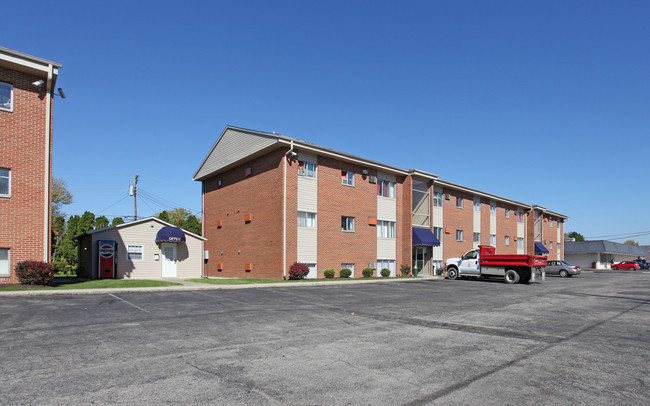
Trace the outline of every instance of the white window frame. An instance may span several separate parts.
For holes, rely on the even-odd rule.
[[[384,197],[386,198],[395,199],[395,183],[391,181],[379,178],[377,182],[377,192],[378,196]]]
[[[496,203],[492,202],[490,204],[490,214],[492,215],[496,215],[497,211],[497,207]]]
[[[456,229],[456,241],[463,241],[463,230]]]
[[[433,229],[433,233],[436,237],[442,244],[443,228],[441,227],[435,227],[434,225]]]
[[[496,234],[490,234],[490,245],[496,247]]]
[[[376,267],[377,275],[381,277],[381,270],[385,268],[390,270],[391,271],[390,276],[396,276],[396,261],[391,259],[390,260],[384,259],[377,259]]]
[[[435,192],[434,190],[433,195],[433,203],[434,207],[442,207],[443,203],[442,201],[443,199],[443,193],[441,192]]]
[[[317,178],[317,164],[313,162],[307,161],[298,161],[298,175],[301,176],[311,178]]]
[[[479,201],[474,201],[473,204],[473,208],[475,212],[480,212],[481,208],[481,202]]]
[[[341,231],[344,232],[355,232],[355,219],[354,217],[346,216],[341,216]]]
[[[4,175],[0,174],[0,178],[6,178],[7,180],[7,192],[6,194],[2,193],[0,193],[0,197],[8,198],[11,197],[11,169],[7,168],[0,167],[0,170],[6,170],[8,175]]]
[[[549,219],[549,227],[553,228],[553,219]]]
[[[351,272],[350,278],[354,278],[354,265],[356,264],[351,263],[345,264],[344,262],[341,266],[340,270],[347,269],[349,269]]]
[[[317,228],[317,213],[310,212],[298,211],[297,218],[297,226],[307,228]]]
[[[377,237],[384,238],[395,239],[396,237],[395,227],[396,223],[391,221],[377,220]]]
[[[354,187],[355,185],[355,181],[354,172],[349,171],[345,171],[341,170],[342,176],[342,185],[344,185]]]
[[[478,232],[474,232],[473,235],[473,242],[478,243],[480,243],[480,233]]]
[[[0,110],[9,112],[13,112],[14,106],[14,87],[12,84],[4,82],[0,82],[0,90],[2,90],[2,88],[10,90],[9,91],[9,102],[8,100],[9,105],[8,107],[4,107],[4,106],[0,104]]]
[[[127,245],[126,254],[126,259],[129,261],[140,261],[144,260],[144,246],[142,245],[130,244]],[[134,254],[138,254],[142,257],[138,258],[133,258],[131,255]],[[138,246],[140,250],[138,253],[137,248]],[[132,248],[137,250],[133,251],[132,252]]]
[[[520,249],[525,249],[525,238],[521,237],[517,237],[517,248]]]
[[[8,248],[0,248],[0,252],[6,252],[6,259],[4,259],[0,260],[0,277],[9,277],[11,274],[11,250]],[[7,269],[3,272],[3,268]],[[4,263],[5,265],[2,264]]]
[[[519,210],[517,210],[517,222],[520,223],[524,223],[524,215],[523,211]]]
[[[507,209],[506,207],[505,212],[505,218],[510,218],[510,209]]]
[[[462,209],[463,207],[463,198],[461,197],[456,197],[456,207]]]
[[[510,236],[505,236],[504,239],[504,245],[506,246],[510,246]]]
[[[549,249],[552,250],[553,248],[553,241],[550,241],[549,244]]]

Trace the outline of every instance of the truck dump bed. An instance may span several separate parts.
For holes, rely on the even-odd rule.
[[[544,256],[522,255],[495,255],[495,247],[489,246],[479,245],[480,264],[481,266],[516,267],[528,267],[532,268],[539,267],[545,267],[547,263],[547,258]]]

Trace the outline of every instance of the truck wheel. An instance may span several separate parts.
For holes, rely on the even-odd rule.
[[[452,267],[447,270],[447,278],[451,280],[454,280],[458,278],[458,271],[457,269]]]
[[[505,272],[505,282],[509,284],[515,284],[519,282],[520,278],[520,277],[519,273],[515,270],[510,269]]]
[[[566,270],[562,269],[559,273],[560,277],[564,277],[563,278],[568,276],[568,272]]]

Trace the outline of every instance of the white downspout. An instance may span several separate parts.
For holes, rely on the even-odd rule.
[[[51,141],[51,128],[52,106],[52,98],[51,94],[52,90],[53,70],[53,65],[49,63],[48,72],[46,94],[46,129],[45,168],[45,175],[44,184],[45,188],[44,209],[44,247],[45,247],[43,259],[44,262],[49,262],[50,246],[50,208],[51,204],[50,187],[51,180],[50,177],[50,170],[51,158],[50,160],[51,149],[50,145]]]
[[[287,260],[287,158],[289,154],[293,153],[293,140],[291,140],[291,144],[290,148],[284,155],[284,164],[283,187],[283,265],[282,263],[283,271],[283,279],[287,280],[286,258]]]

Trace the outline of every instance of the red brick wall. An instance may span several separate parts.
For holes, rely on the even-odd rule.
[[[255,159],[204,181],[204,193],[205,249],[209,251],[209,259],[205,265],[204,271],[206,276],[251,278],[264,278],[281,279],[283,274],[282,258],[283,254],[283,156],[287,149],[280,149]],[[295,205],[295,186],[293,186],[287,200]],[[252,220],[246,224],[245,214],[251,214]],[[247,263],[252,263],[252,269],[249,273],[245,269]],[[218,179],[222,179],[223,184],[221,188],[216,187]],[[251,176],[245,176],[246,168],[251,168]],[[218,263],[223,263],[223,270],[219,272],[217,268]],[[221,221],[222,227],[218,227],[217,221]]]
[[[45,181],[50,172],[46,173],[45,164],[46,143],[45,126],[47,107],[46,98],[31,84],[40,78],[0,67],[0,81],[14,85],[13,112],[0,110],[0,167],[11,169],[11,198],[0,198],[0,248],[10,248],[10,260],[11,276],[7,278],[0,277],[0,283],[17,283],[13,270],[17,262],[28,260],[42,261],[49,251],[49,242],[44,242],[45,226],[45,195],[47,188]],[[50,159],[51,157],[51,137],[50,139]]]
[[[516,207],[497,202],[497,243],[500,244],[497,253],[504,254],[517,254],[517,222]],[[510,236],[510,246],[505,246],[505,236]],[[510,218],[505,218],[505,210],[510,209]]]
[[[411,176],[399,179],[402,183],[397,186],[396,193],[398,208],[398,219],[396,233],[398,239],[401,239],[401,246],[397,253],[396,270],[396,275],[401,276],[400,269],[401,265],[407,265],[412,268],[412,203],[412,189],[413,185]]]
[[[369,182],[369,176],[362,176],[363,167],[325,157],[319,156],[318,161],[318,262],[318,278],[323,277],[323,270],[332,268],[338,272],[342,263],[355,263],[355,277],[361,276],[361,270],[377,260],[377,230],[375,225],[369,225],[369,218],[377,218],[377,184]],[[341,216],[355,217],[355,232],[341,232]],[[351,187],[341,184],[341,170],[355,172],[355,186]],[[370,170],[368,175],[376,175],[375,171]]]
[[[459,257],[469,250],[473,248],[473,195],[452,189],[443,188],[443,232],[445,241],[443,251],[443,256],[444,260],[454,257]],[[463,230],[463,241],[456,241],[456,229]],[[463,197],[463,208],[456,208],[456,197]],[[450,194],[450,200],[444,199],[445,194]],[[446,232],[449,228],[449,233]]]

